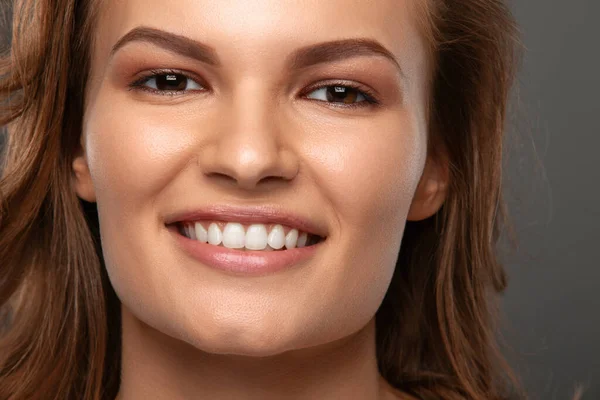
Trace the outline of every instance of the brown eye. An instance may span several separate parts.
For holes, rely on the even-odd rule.
[[[187,79],[184,75],[168,74],[160,75],[155,77],[156,82],[156,86],[158,90],[182,90],[186,89],[187,85]]]
[[[328,86],[324,86],[313,91],[307,97],[328,102],[336,103],[351,104],[363,102],[368,100],[364,93],[358,89],[350,86],[344,86],[330,85]],[[311,95],[313,94],[319,94],[317,95]]]
[[[174,73],[161,73],[152,75],[146,78],[137,84],[153,91],[164,92],[174,92],[190,90],[200,90],[204,88],[192,79],[182,74]]]

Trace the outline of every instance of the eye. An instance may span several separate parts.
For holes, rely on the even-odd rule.
[[[351,107],[356,106],[366,106],[379,103],[374,96],[354,85],[345,84],[343,85],[327,85],[319,87],[309,93],[306,97],[313,99],[331,103],[343,105]]]
[[[182,94],[188,91],[193,91],[204,90],[203,86],[190,77],[183,73],[174,71],[150,71],[149,74],[142,77],[129,86],[134,89],[144,90],[159,94]]]

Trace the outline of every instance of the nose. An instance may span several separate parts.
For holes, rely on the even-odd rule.
[[[199,162],[205,175],[216,180],[225,180],[235,184],[239,189],[256,190],[260,185],[272,187],[275,181],[282,183],[293,179],[298,171],[298,158],[285,137],[290,137],[289,132],[280,131],[283,125],[281,116],[277,114],[277,106],[267,93],[261,95],[261,89],[247,87],[240,93],[232,96],[232,100],[223,104],[219,109],[217,131],[211,146],[205,149],[204,154],[200,155]]]

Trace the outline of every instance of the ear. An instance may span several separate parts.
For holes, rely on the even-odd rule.
[[[415,192],[407,218],[407,220],[414,221],[422,220],[430,217],[436,213],[441,207],[446,199],[449,185],[449,162],[444,152],[440,157],[428,156],[424,170],[417,188]]]
[[[96,198],[95,191],[89,170],[87,161],[87,157],[84,150],[80,147],[80,148],[73,161],[72,166],[73,173],[72,176],[72,186],[78,197],[88,202],[95,202]]]

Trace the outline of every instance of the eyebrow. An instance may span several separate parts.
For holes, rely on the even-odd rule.
[[[221,64],[216,52],[212,47],[184,36],[153,28],[143,27],[137,27],[131,30],[117,41],[110,52],[111,58],[121,48],[127,44],[133,42],[144,42],[153,44],[166,50],[172,52],[188,57],[213,66],[220,66]]]
[[[383,56],[394,64],[403,78],[406,77],[398,61],[391,51],[386,48],[376,40],[367,38],[351,38],[324,42],[301,47],[287,57],[286,64],[289,68],[297,70],[320,64],[342,60],[360,56]],[[153,44],[166,50],[217,67],[222,65],[215,48],[190,38],[155,28],[142,26],[134,28],[117,41],[111,51],[111,57],[122,47],[131,42],[144,42]]]

